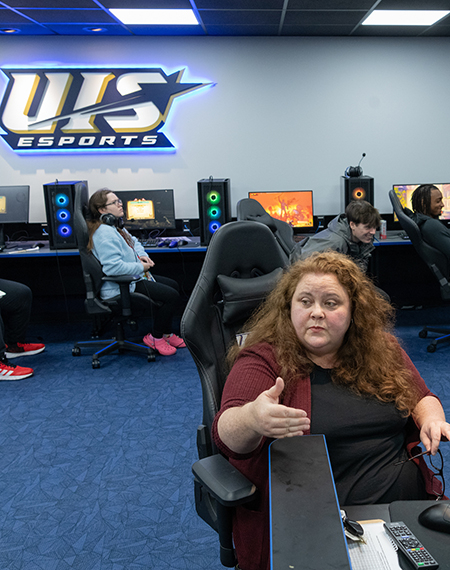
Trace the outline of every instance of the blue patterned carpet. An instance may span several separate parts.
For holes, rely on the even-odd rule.
[[[88,353],[74,359],[71,354],[70,331],[47,328],[38,332],[47,344],[46,352],[19,361],[35,368],[35,377],[17,382],[1,382],[0,414],[2,419],[0,434],[0,570],[134,570],[141,569],[220,570],[216,534],[196,516],[194,505],[191,465],[196,458],[195,439],[202,412],[200,387],[196,369],[186,348],[174,356],[149,363],[140,355],[106,356],[99,370],[92,370]],[[408,352],[431,388],[440,395],[450,416],[450,390],[449,373],[450,345],[441,347],[433,355],[426,352],[427,341],[416,337],[420,328],[408,314],[404,324],[400,318],[398,330]],[[442,448],[446,458],[447,481],[450,482],[450,443],[444,443]],[[416,320],[425,323],[427,314],[423,310]],[[89,338],[78,330],[75,338]]]

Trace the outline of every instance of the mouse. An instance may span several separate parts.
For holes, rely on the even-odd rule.
[[[45,247],[46,244],[42,243],[43,242],[38,242],[34,244],[33,247],[37,247],[40,248]]]
[[[180,239],[179,241],[178,239],[178,246],[183,246],[188,245],[189,242],[188,241],[184,239]]]
[[[168,239],[162,239],[158,244],[157,248],[158,247],[162,247],[167,246],[172,242]]]
[[[442,532],[450,533],[450,503],[446,502],[440,502],[431,506],[421,512],[418,518],[420,524],[430,529]]]
[[[179,243],[178,239],[173,239],[168,245],[169,248],[173,248],[177,247]]]

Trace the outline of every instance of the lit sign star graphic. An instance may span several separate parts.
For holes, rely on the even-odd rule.
[[[104,115],[115,115],[132,114],[135,108],[150,102],[157,107],[164,119],[169,110],[172,100],[176,97],[206,86],[211,83],[179,83],[184,70],[182,70],[165,77],[166,82],[162,83],[139,83],[140,90],[121,96],[117,96],[117,90],[107,89],[102,102],[84,107],[76,110],[33,123],[28,127],[41,127],[54,122],[72,118],[76,116],[99,114]]]

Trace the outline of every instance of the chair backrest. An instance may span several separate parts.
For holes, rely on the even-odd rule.
[[[394,190],[390,190],[389,195],[394,211],[398,218],[401,226],[410,239],[413,246],[421,258],[433,273],[438,280],[440,285],[441,295],[446,300],[450,298],[450,286],[447,278],[450,274],[449,262],[444,254],[424,241],[421,234],[420,228],[412,218],[412,212],[407,208],[403,208],[399,199]]]
[[[237,204],[237,220],[240,221],[246,220],[251,221],[256,221],[265,224],[270,228],[286,256],[289,256],[296,244],[294,240],[294,235],[293,228],[287,223],[281,220],[274,218],[267,213],[258,201],[250,198],[241,199]]]
[[[225,224],[213,234],[198,280],[188,302],[181,321],[181,333],[196,363],[202,385],[203,397],[203,434],[199,434],[198,448],[200,458],[216,452],[210,437],[210,431],[214,417],[219,409],[223,387],[226,379],[226,353],[231,343],[236,342],[236,334],[242,332],[242,328],[250,315],[272,289],[282,274],[285,263],[285,258],[272,233],[265,225],[246,221],[238,221]]]

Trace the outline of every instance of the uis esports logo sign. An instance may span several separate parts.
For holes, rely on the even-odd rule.
[[[0,107],[0,135],[14,151],[85,150],[172,150],[174,146],[161,130],[167,119],[173,100],[178,97],[211,84],[207,83],[181,83],[183,69],[168,75],[160,68],[137,69],[83,68],[21,69],[1,69],[9,80]]]

